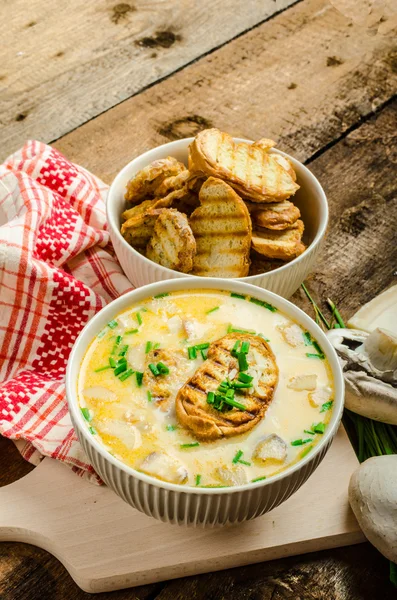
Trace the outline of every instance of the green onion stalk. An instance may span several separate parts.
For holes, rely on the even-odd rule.
[[[392,454],[397,454],[397,426],[390,425],[367,418],[345,409],[343,417],[343,423],[360,463],[371,457]],[[327,330],[335,328],[346,328],[343,319],[335,303],[331,300],[327,298],[327,304],[331,311],[331,319],[328,321],[312,297],[304,283],[303,282],[302,288],[309,301],[313,307],[315,319],[318,324],[322,323]],[[390,562],[390,580],[397,588],[397,565]]]

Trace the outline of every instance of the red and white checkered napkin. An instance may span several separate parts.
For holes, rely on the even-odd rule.
[[[92,476],[94,472],[76,438],[67,409],[64,380],[67,360],[75,339],[88,320],[107,303],[131,288],[113,253],[107,230],[104,200],[107,188],[102,182],[81,167],[72,164],[53,148],[37,142],[28,142],[21,150],[10,156],[0,168],[0,434],[15,440],[23,456],[36,465],[44,455],[64,461],[81,475]]]

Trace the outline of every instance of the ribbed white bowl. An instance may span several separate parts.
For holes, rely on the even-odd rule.
[[[136,509],[165,522],[189,525],[215,525],[239,522],[259,516],[279,505],[289,497],[310,477],[325,455],[337,431],[343,410],[344,387],[342,373],[335,351],[322,331],[309,317],[293,304],[275,294],[235,280],[196,278],[170,280],[139,288],[118,298],[103,309],[87,324],[77,339],[70,355],[66,376],[66,387],[70,413],[76,432],[85,451],[98,474],[120,497]],[[309,332],[320,344],[329,362],[334,380],[334,407],[330,422],[318,443],[306,457],[283,472],[263,481],[230,488],[195,488],[163,482],[135,470],[120,461],[110,454],[95,435],[91,434],[79,408],[77,394],[77,382],[80,366],[89,344],[101,329],[117,314],[135,303],[157,294],[188,289],[219,289],[253,296],[274,305]]]
[[[278,150],[270,150],[286,157],[293,163],[300,188],[293,198],[294,203],[299,207],[305,226],[305,240],[308,244],[307,250],[299,257],[271,272],[241,278],[237,280],[253,284],[288,298],[295,292],[311,270],[321,246],[328,222],[328,206],[325,194],[318,180],[304,165],[292,157]],[[116,177],[110,187],[107,199],[107,216],[112,243],[121,266],[132,284],[137,287],[158,281],[192,276],[166,268],[146,258],[129,245],[120,233],[121,221],[121,214],[125,208],[124,196],[127,183],[133,175],[154,160],[173,156],[187,165],[188,147],[194,138],[184,138],[155,148],[139,156],[126,165]],[[238,138],[234,138],[238,141],[248,141]]]

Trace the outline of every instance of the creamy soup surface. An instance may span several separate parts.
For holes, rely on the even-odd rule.
[[[330,368],[319,345],[307,332],[274,307],[250,297],[237,297],[229,292],[192,290],[153,297],[134,305],[114,318],[92,342],[83,360],[78,381],[78,393],[80,406],[90,432],[102,442],[109,452],[129,466],[165,481],[191,486],[220,487],[254,482],[275,475],[310,452],[323,434],[332,415],[333,387]],[[235,330],[264,337],[274,354],[279,371],[278,384],[264,418],[247,433],[208,442],[199,441],[178,422],[175,411],[175,399],[178,391],[202,364],[208,351],[206,346]],[[241,379],[251,381],[253,391],[261,374],[261,358],[249,356],[250,366]],[[234,400],[243,405],[246,389],[235,389]],[[159,361],[147,364],[155,349],[164,350]],[[230,372],[230,387],[241,378],[241,372]],[[224,410],[241,410],[234,406],[224,405]],[[164,401],[164,388],[169,396]]]

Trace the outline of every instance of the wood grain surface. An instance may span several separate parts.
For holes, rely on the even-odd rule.
[[[196,2],[185,0],[136,0],[125,2],[114,0],[97,0],[93,2],[53,0],[46,2],[42,0],[15,0],[0,3],[0,86],[4,86],[1,96],[0,107],[2,130],[0,136],[2,160],[29,138],[50,142],[160,79],[270,17],[297,0],[247,0],[243,3],[238,0],[203,0]]]
[[[216,126],[237,136],[250,138],[271,137],[278,141],[278,147],[305,161],[388,101],[397,91],[397,58],[394,39],[397,27],[385,35],[371,36],[339,12],[325,0],[305,0],[162,82],[114,108],[58,141],[55,145],[70,158],[92,170],[107,182],[131,159],[154,146],[179,138],[190,136],[209,126]]]

